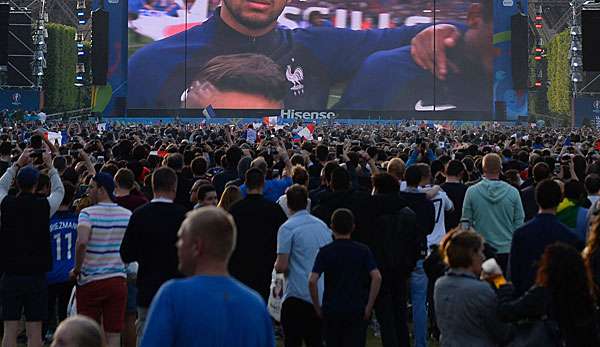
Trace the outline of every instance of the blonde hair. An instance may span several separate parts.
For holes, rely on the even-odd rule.
[[[224,191],[217,206],[225,210],[226,211],[230,211],[232,206],[243,198],[241,191],[239,187],[234,185],[229,185]]]

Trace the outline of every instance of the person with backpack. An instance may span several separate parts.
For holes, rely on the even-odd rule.
[[[379,173],[372,177],[374,193],[372,198],[378,212],[375,220],[373,237],[370,245],[382,276],[382,285],[375,304],[375,311],[381,330],[382,345],[386,347],[409,346],[408,317],[407,305],[408,297],[408,280],[420,256],[420,248],[424,238],[420,235],[416,225],[417,217],[414,211],[408,207],[408,202],[398,195],[399,183],[395,177],[387,173]]]

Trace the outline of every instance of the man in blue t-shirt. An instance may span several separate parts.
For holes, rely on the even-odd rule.
[[[232,217],[222,209],[214,207],[203,207],[189,213],[179,230],[177,243],[179,262],[179,270],[189,278],[169,281],[162,286],[152,302],[141,347],[170,347],[179,346],[192,347],[198,346],[206,347],[216,346],[275,347],[271,320],[264,302],[259,295],[228,275],[228,263],[236,241],[236,228]]]
[[[47,329],[49,325],[54,328],[59,323],[67,317],[67,308],[74,283],[70,280],[69,275],[70,270],[74,267],[75,257],[75,245],[77,237],[77,231],[78,215],[71,208],[74,197],[77,188],[71,182],[63,182],[65,193],[61,204],[58,210],[50,219],[51,247],[53,263],[51,271],[47,273],[48,293],[48,324],[45,325]]]
[[[322,347],[322,323],[312,306],[308,283],[308,278],[314,264],[316,256],[320,248],[330,243],[332,239],[330,230],[324,222],[313,216],[307,211],[308,195],[307,189],[303,185],[295,184],[286,191],[287,206],[292,215],[279,229],[277,240],[277,258],[275,264],[275,271],[285,274],[286,280],[281,311],[281,322],[284,333],[284,343],[286,347],[301,346],[303,341],[310,347]],[[323,284],[319,283],[319,294],[322,294]]]
[[[325,327],[325,338],[327,347],[364,347],[366,342],[366,331],[367,323],[371,316],[374,304],[379,291],[382,279],[373,255],[367,246],[351,240],[351,234],[355,226],[353,213],[347,209],[336,209],[331,218],[331,228],[334,234],[335,241],[321,248],[316,258],[314,266],[309,278],[309,285],[312,302],[317,314],[324,319]],[[321,305],[319,300],[318,281],[322,273],[325,277],[325,286]]]

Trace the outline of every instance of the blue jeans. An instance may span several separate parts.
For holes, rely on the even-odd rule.
[[[428,322],[427,317],[427,299],[428,279],[423,268],[423,260],[419,260],[410,277],[410,292],[412,305],[413,321],[415,343],[415,347],[427,347],[427,326]]]

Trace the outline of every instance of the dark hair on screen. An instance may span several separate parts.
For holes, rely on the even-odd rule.
[[[284,79],[284,74],[278,64],[268,57],[260,54],[245,53],[243,54],[237,54],[217,56],[207,62],[197,75],[197,79],[199,83],[207,82],[220,91],[225,92],[238,92],[262,96],[270,100],[276,101],[280,101],[284,99],[288,90],[288,82]]]

